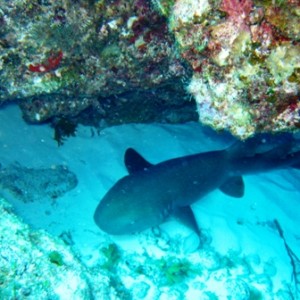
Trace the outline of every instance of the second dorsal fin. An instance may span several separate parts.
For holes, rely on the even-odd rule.
[[[135,150],[131,148],[128,148],[125,153],[124,159],[125,165],[129,173],[131,174],[139,171],[146,170],[153,166],[151,163],[150,163],[145,159]]]

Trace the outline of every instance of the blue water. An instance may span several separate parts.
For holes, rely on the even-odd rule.
[[[127,174],[123,159],[124,152],[129,147],[133,147],[153,164],[179,156],[225,148],[234,141],[230,136],[218,134],[195,123],[180,125],[128,125],[105,129],[98,135],[92,136],[90,127],[79,127],[76,136],[67,139],[62,147],[58,147],[53,138],[53,130],[46,125],[34,126],[25,124],[17,107],[10,106],[0,110],[0,161],[1,165],[0,192],[14,207],[14,212],[34,229],[44,229],[53,236],[58,237],[71,247],[82,263],[88,267],[88,273],[97,266],[99,272],[110,278],[114,276],[116,282],[111,281],[112,288],[116,289],[116,284],[123,288],[123,298],[138,299],[299,299],[300,250],[298,229],[300,220],[299,201],[300,170],[294,168],[244,176],[245,194],[241,199],[232,198],[216,190],[192,206],[201,233],[199,249],[197,247],[197,237],[191,229],[172,218],[159,227],[136,234],[117,237],[105,234],[94,224],[93,213],[100,200],[116,181]],[[285,135],[280,141],[275,137],[259,150],[264,152],[269,147],[290,141]],[[121,292],[117,290],[116,299],[122,299]],[[96,281],[90,284],[96,286]]]

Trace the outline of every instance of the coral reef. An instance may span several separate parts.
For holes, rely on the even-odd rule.
[[[79,1],[63,0],[35,1],[17,0],[10,3],[1,0],[0,23],[0,103],[17,100],[27,121],[39,123],[61,117],[76,117],[76,122],[88,121],[86,110],[92,112],[93,119],[105,126],[113,123],[115,111],[107,104],[107,99],[115,97],[119,109],[127,114],[125,118],[119,117],[118,123],[135,122],[178,122],[194,120],[194,115],[190,113],[196,104],[187,100],[190,93],[195,99],[200,121],[218,130],[228,130],[241,139],[245,139],[257,132],[295,131],[300,127],[299,85],[300,81],[300,6],[298,1],[221,0],[216,1],[200,0],[117,0]],[[140,107],[127,109],[132,97],[141,101]],[[162,114],[158,101],[163,107],[171,119]],[[174,101],[181,110],[173,110]],[[147,101],[140,96],[141,92],[147,95]],[[151,112],[140,116],[141,111]],[[188,78],[190,83],[185,91]]]
[[[257,132],[266,131],[290,131],[297,130],[300,126],[299,75],[300,59],[299,29],[300,19],[300,7],[298,1],[277,1],[227,0],[218,1],[196,0],[180,0],[174,1],[173,9],[168,9],[171,1],[155,0],[154,3],[159,12],[168,15],[170,30],[174,32],[175,38],[182,57],[189,63],[193,70],[193,75],[187,90],[194,96],[197,103],[200,120],[218,130],[229,130],[238,137],[244,139]]]
[[[58,119],[62,118],[86,125],[92,125],[96,127],[102,127],[116,125],[127,123],[148,123],[152,122],[173,123],[192,121],[196,121],[198,117],[193,103],[190,98],[184,90],[182,86],[176,84],[172,85],[166,85],[166,86],[146,91],[132,91],[117,95],[110,96],[103,98],[92,97],[86,96],[70,97],[58,94],[46,94],[24,99],[20,104],[24,118],[27,122],[34,123],[44,122],[50,118],[54,128]]]
[[[70,250],[63,242],[50,236],[44,232],[40,231],[33,231],[13,214],[10,206],[5,200],[0,199],[0,284],[0,299],[51,299],[89,299],[91,291],[87,277],[85,275],[85,269]],[[104,289],[105,287],[105,281],[102,282]]]
[[[0,103],[18,100],[26,120],[30,122],[43,122],[53,117],[77,115],[88,107],[106,114],[98,114],[99,120],[109,118],[110,110],[102,107],[108,97],[122,95],[122,99],[126,98],[126,92],[134,93],[137,98],[140,91],[148,91],[148,99],[158,89],[166,85],[183,85],[180,79],[188,73],[177,54],[172,37],[168,31],[166,19],[151,8],[150,3],[144,0],[117,0],[81,1],[60,0],[58,1],[14,1],[9,5],[4,1],[0,1],[1,5],[0,20],[1,24],[0,41]],[[187,94],[182,87],[178,100]],[[160,93],[165,93],[166,99],[169,91],[161,89]],[[139,111],[135,111],[135,118],[138,122]],[[154,107],[153,115],[161,111]],[[120,98],[119,105],[123,103]]]

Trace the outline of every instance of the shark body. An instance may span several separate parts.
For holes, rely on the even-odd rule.
[[[196,221],[191,210],[190,205],[194,203],[215,189],[219,189],[226,194],[238,198],[244,195],[244,186],[242,175],[264,172],[290,167],[300,168],[300,151],[292,153],[288,152],[286,145],[261,153],[246,152],[249,145],[245,144],[241,147],[233,147],[223,150],[208,152],[176,158],[152,165],[134,150],[130,148],[125,152],[125,162],[129,175],[122,178],[110,189],[97,206],[94,216],[94,220],[101,230],[113,235],[121,235],[139,232],[162,223],[171,215],[175,215],[188,225],[195,228]]]

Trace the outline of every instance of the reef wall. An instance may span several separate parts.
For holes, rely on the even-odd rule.
[[[212,1],[204,0],[179,0],[175,1],[153,0],[157,8],[162,14],[166,15],[169,21],[169,28],[174,34],[181,56],[189,63],[193,70],[192,78],[188,86],[188,91],[195,97],[201,122],[220,130],[227,129],[240,138],[246,138],[259,131],[269,131],[273,132],[289,130],[294,130],[300,127],[300,103],[299,99],[300,67],[300,1],[273,1],[231,0]]]
[[[54,1],[1,1],[0,24],[0,103],[18,102],[27,121],[37,123],[64,117],[72,118],[75,123],[101,124],[105,126],[131,122],[161,122],[178,123],[197,119],[196,108],[201,122],[219,130],[228,130],[238,137],[244,139],[260,131],[276,132],[297,130],[300,126],[299,84],[300,80],[300,4],[298,0],[269,1],[241,0],[119,0],[79,1],[64,0]]]

